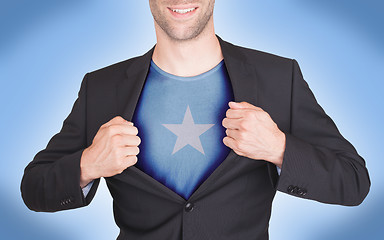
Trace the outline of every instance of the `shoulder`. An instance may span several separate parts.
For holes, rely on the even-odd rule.
[[[109,83],[113,83],[120,80],[121,79],[126,77],[127,70],[129,69],[134,62],[138,60],[141,56],[137,56],[139,57],[135,57],[122,61],[118,62],[102,68],[92,71],[87,73],[87,78],[93,82],[93,83],[98,82],[103,82],[108,81]]]
[[[292,68],[292,66],[294,59],[277,55],[275,54],[258,50],[237,45],[226,41],[222,41],[222,46],[223,50],[227,52],[227,55],[231,57],[252,65],[256,65],[264,67],[288,67]]]

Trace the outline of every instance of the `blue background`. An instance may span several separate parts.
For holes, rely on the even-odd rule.
[[[52,136],[59,131],[77,96],[81,81],[85,73],[144,53],[155,44],[155,36],[152,18],[147,1],[123,0],[106,1],[96,0],[58,0],[54,1],[42,0],[26,1],[16,0],[2,1],[0,9],[0,104],[1,108],[0,195],[0,239],[114,239],[118,234],[118,229],[114,224],[111,198],[103,181],[91,205],[85,208],[54,213],[36,213],[28,210],[22,202],[19,188],[24,168],[38,151],[44,148]],[[379,0],[354,1],[338,0],[291,0],[262,1],[248,0],[241,1],[217,0],[215,11],[215,25],[217,34],[224,39],[236,44],[273,53],[298,60],[304,76],[322,107],[333,119],[343,134],[366,160],[372,183],[371,191],[363,204],[357,207],[348,207],[322,204],[318,202],[295,198],[279,192],[275,198],[270,226],[271,240],[287,239],[303,240],[380,239],[384,210],[383,138],[384,102],[383,92],[384,46],[383,16],[384,4]]]

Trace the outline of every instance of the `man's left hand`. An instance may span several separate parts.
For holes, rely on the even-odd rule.
[[[227,128],[226,133],[227,136],[223,138],[223,143],[230,148],[233,149],[236,154],[253,159],[269,161],[270,162],[281,168],[285,149],[285,135],[278,127],[267,112],[260,108],[246,102],[229,102],[230,109],[227,110],[226,115],[221,124],[226,128]]]

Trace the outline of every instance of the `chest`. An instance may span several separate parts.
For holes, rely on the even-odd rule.
[[[202,78],[182,80],[169,78],[156,72],[150,71],[140,97],[132,120],[139,131],[139,135],[141,139],[140,152],[136,166],[144,172],[185,198],[189,197],[193,192],[214,170],[226,157],[230,149],[223,144],[222,140],[225,135],[225,129],[221,124],[228,106],[228,102],[233,100],[232,88],[227,74],[221,71]]]

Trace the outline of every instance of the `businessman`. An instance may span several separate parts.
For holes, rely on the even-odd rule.
[[[105,178],[114,202],[114,217],[120,230],[119,239],[268,239],[268,226],[272,201],[277,190],[299,197],[326,203],[345,205],[360,205],[370,189],[370,181],[364,160],[340,133],[334,123],[318,104],[304,79],[295,60],[233,45],[215,35],[213,20],[214,0],[148,0],[154,20],[157,44],[144,55],[118,63],[85,75],[76,101],[60,132],[53,136],[46,148],[38,153],[26,168],[21,185],[22,198],[30,210],[51,212],[87,206],[94,196],[101,177]]]

